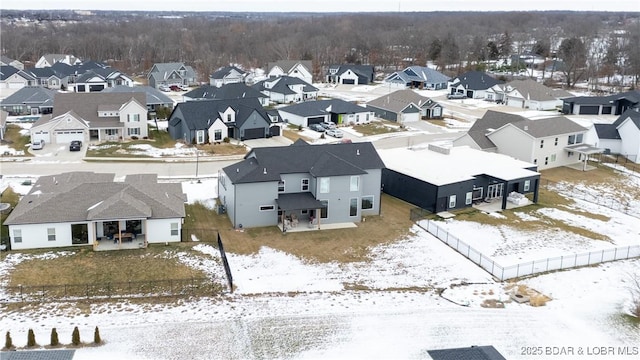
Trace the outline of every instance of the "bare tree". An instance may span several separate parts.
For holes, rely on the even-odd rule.
[[[566,80],[566,85],[571,89],[580,78],[581,78],[585,71],[585,66],[587,54],[585,46],[582,40],[576,37],[568,38],[562,41],[557,55],[563,60],[564,64],[563,72],[564,72]]]

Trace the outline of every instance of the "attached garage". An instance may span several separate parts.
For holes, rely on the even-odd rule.
[[[579,114],[582,115],[597,115],[599,112],[599,106],[597,105],[581,105],[579,110]]]
[[[353,85],[355,84],[355,80],[353,79],[342,79],[342,84],[348,84]]]
[[[280,136],[281,134],[281,130],[280,126],[271,126],[269,129],[269,135],[272,136]]]
[[[265,128],[253,128],[251,129],[245,129],[244,131],[244,135],[243,139],[246,140],[254,139],[265,138]]]
[[[55,132],[55,142],[58,143],[70,143],[70,142],[75,140],[84,141],[85,138],[83,130],[61,130]]]
[[[524,99],[510,98],[509,97],[506,105],[519,108],[524,108]]]
[[[325,117],[323,116],[319,116],[321,117],[309,117],[307,120],[307,126],[314,124],[316,124],[321,123],[325,121]]]
[[[19,89],[25,87],[25,84],[22,82],[9,82],[8,87],[11,89]]]

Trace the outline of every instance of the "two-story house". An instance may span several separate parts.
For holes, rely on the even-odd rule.
[[[336,144],[310,145],[301,140],[289,146],[255,148],[248,153],[242,161],[224,168],[219,172],[218,183],[219,202],[224,206],[233,226],[237,228],[247,228],[279,225],[283,231],[287,231],[287,223],[293,224],[297,222],[322,230],[322,224],[353,223],[361,222],[363,216],[380,214],[381,174],[384,164],[373,145],[369,142]]]
[[[155,63],[147,74],[149,86],[157,88],[161,85],[165,85],[169,86],[174,85],[180,85],[191,86],[197,84],[197,75],[194,69],[190,66],[186,65],[183,63]]]
[[[43,116],[31,127],[30,132],[32,140],[43,140],[47,143],[68,143],[74,140],[87,141],[115,141],[133,138],[143,138],[148,137],[146,97],[144,93],[98,93],[56,93],[54,100],[54,108],[51,116]]]
[[[281,77],[270,78],[259,82],[253,85],[252,87],[269,97],[269,101],[273,103],[288,103],[317,99],[318,89],[310,84],[296,77],[286,76],[279,76]]]
[[[330,83],[341,84],[362,85],[366,85],[372,83],[375,75],[374,66],[370,65],[346,64],[335,64],[328,67],[326,75],[326,82]]]
[[[311,60],[281,60],[279,61],[268,63],[268,69],[267,76],[270,78],[275,78],[285,76],[294,77],[310,84],[313,82],[313,64]]]
[[[229,66],[220,68],[210,75],[210,86],[220,87],[226,84],[239,83],[243,83],[246,76],[247,76],[247,72],[235,66]]]

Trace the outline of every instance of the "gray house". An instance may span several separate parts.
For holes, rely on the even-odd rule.
[[[280,128],[278,122],[274,123],[256,98],[246,98],[242,99],[204,100],[179,103],[173,111],[169,118],[168,131],[173,139],[181,139],[189,143],[194,142],[198,144],[222,141],[226,138],[245,140],[261,138],[280,135]]]
[[[309,101],[280,108],[278,110],[285,122],[296,125],[307,127],[312,124],[332,122],[339,125],[343,125],[369,123],[373,117],[370,110],[366,108],[353,103],[338,99],[325,100]]]
[[[431,90],[445,89],[450,78],[447,76],[431,68],[419,66],[410,66],[403,70],[395,72],[383,80],[389,87],[402,88],[413,88]]]
[[[146,98],[147,109],[150,111],[155,111],[161,107],[166,107],[170,109],[173,109],[174,104],[173,100],[163,93],[155,88],[148,86],[132,86],[118,85],[113,87],[107,88],[102,91],[104,93],[139,93],[141,92],[145,94]]]
[[[149,87],[150,86],[157,88],[161,85],[184,85],[189,86],[197,84],[197,76],[195,70],[190,66],[188,66],[183,63],[155,63],[147,75]]]
[[[0,102],[3,109],[11,115],[23,115],[48,114],[53,111],[53,104],[56,91],[37,86],[28,86],[20,89]]]
[[[228,83],[222,86],[204,85],[199,87],[188,92],[183,95],[185,101],[209,99],[218,99],[216,100],[227,99],[257,98],[262,106],[267,106],[269,103],[269,97],[257,90],[242,83]]]
[[[640,108],[640,90],[632,90],[627,92],[606,96],[583,96],[564,98],[563,101],[562,111],[564,114],[585,115],[620,115],[629,109],[636,109]]]
[[[416,121],[422,119],[437,119],[442,117],[443,113],[443,109],[441,105],[429,98],[421,96],[412,90],[408,89],[398,90],[370,101],[367,104],[367,109],[375,113],[376,117],[400,123]]]
[[[286,232],[288,222],[294,225],[299,221],[313,228],[322,229],[322,224],[355,223],[360,222],[363,216],[380,215],[381,172],[384,165],[373,145],[367,142],[359,143],[311,145],[301,140],[289,146],[256,148],[249,152],[241,162],[225,167],[219,172],[218,183],[219,198],[235,228],[243,228],[279,225]]]
[[[326,82],[331,83],[343,84],[364,85],[369,84],[373,82],[375,73],[373,65],[343,64],[339,65],[332,65],[328,67],[326,78]]]

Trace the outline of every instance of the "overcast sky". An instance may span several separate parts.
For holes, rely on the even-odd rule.
[[[108,10],[217,11],[254,12],[369,12],[410,11],[503,11],[552,10],[601,11],[640,11],[640,0],[612,0],[608,1],[580,0],[517,0],[495,1],[459,0],[273,0],[149,0],[144,1],[126,0],[96,0],[92,1],[82,0],[2,0],[1,9],[61,9]]]

